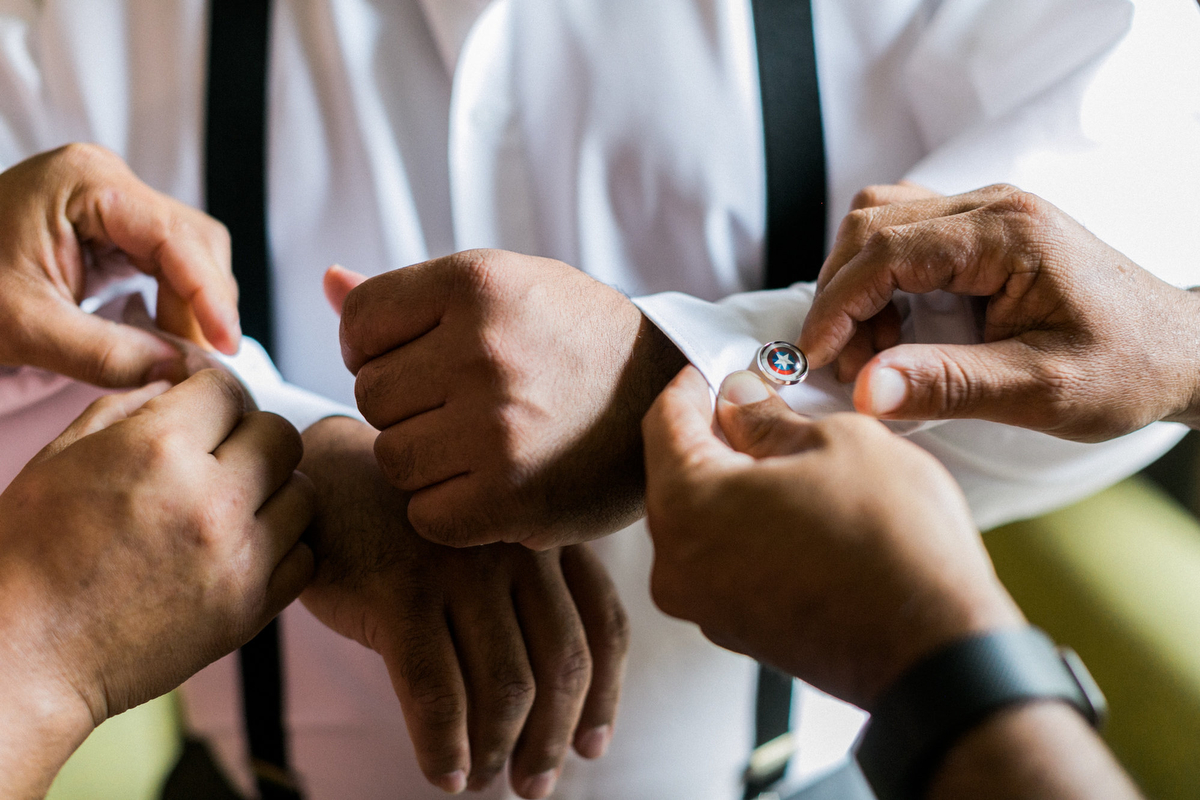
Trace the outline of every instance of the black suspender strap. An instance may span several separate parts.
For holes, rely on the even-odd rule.
[[[764,255],[766,288],[783,288],[797,281],[816,280],[825,255],[826,206],[826,167],[811,0],[751,0],[756,40],[763,115],[767,213]],[[753,800],[783,778],[794,749],[790,732],[793,683],[791,677],[760,664],[757,685],[755,747],[745,778],[745,798]]]
[[[825,256],[826,204],[826,164],[811,5],[810,0],[752,0],[763,113],[766,166],[767,219],[765,249],[766,287],[781,288],[796,282],[816,279]]]
[[[268,50],[271,0],[211,0],[205,155],[206,200],[208,212],[227,226],[231,235],[233,272],[240,286],[239,306],[243,330],[272,352],[274,339],[269,253],[266,223],[266,119]],[[284,714],[279,625],[274,620],[239,652],[243,705],[250,756],[262,800],[296,800],[301,797],[289,768]]]
[[[227,226],[231,235],[233,268],[240,287],[239,309],[244,332],[272,352],[274,340],[266,217],[266,109],[268,44],[271,0],[211,0],[205,155],[206,202],[208,212]]]

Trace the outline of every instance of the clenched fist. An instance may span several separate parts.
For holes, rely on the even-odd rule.
[[[341,340],[346,365],[357,376],[356,393],[361,412],[381,433],[375,445],[380,464],[394,486],[412,494],[407,513],[416,530],[431,540],[456,546],[506,541],[540,548],[594,538],[633,522],[642,510],[641,417],[669,378],[685,363],[683,357],[625,296],[561,262],[496,251],[470,251],[380,275],[347,292],[355,279],[343,270],[332,269],[325,288],[342,311]]]
[[[94,727],[106,719],[172,689],[201,668],[245,643],[300,593],[313,569],[312,551],[298,540],[312,516],[313,496],[310,481],[294,471],[301,457],[301,437],[282,417],[252,410],[241,386],[228,373],[206,369],[168,391],[164,383],[101,399],[29,464],[0,496],[0,794],[6,797],[41,797],[61,763]]]

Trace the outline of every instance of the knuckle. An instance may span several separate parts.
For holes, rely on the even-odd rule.
[[[899,231],[893,227],[884,227],[872,232],[867,239],[863,249],[876,257],[887,257],[895,254],[899,243]]]
[[[266,429],[266,437],[277,446],[276,455],[282,461],[290,463],[293,467],[299,463],[303,455],[303,441],[301,435],[294,425],[277,413],[262,411],[252,411],[246,415],[245,422],[253,419],[255,424],[259,425]]]
[[[857,192],[853,198],[851,203],[852,209],[857,210],[882,205],[885,201],[883,198],[882,187],[878,185],[872,185],[863,188]]]
[[[870,209],[864,208],[856,208],[844,217],[839,227],[838,240],[861,244],[867,241],[875,230],[874,215]]]
[[[593,667],[592,658],[586,642],[582,636],[556,658],[549,675],[548,690],[572,697],[582,696],[590,685]]]
[[[392,484],[403,491],[416,491],[424,487],[419,484],[417,476],[419,459],[416,445],[407,438],[385,432],[376,438],[375,450],[376,458],[382,472]]]
[[[71,166],[78,168],[86,168],[110,164],[114,161],[121,161],[113,152],[97,144],[84,142],[75,142],[64,145],[54,152],[53,156]]]
[[[522,675],[497,682],[487,693],[485,704],[491,717],[503,723],[519,721],[524,719],[532,705],[536,692],[536,686],[531,676]]]
[[[248,398],[245,390],[237,378],[224,369],[209,368],[197,373],[194,377],[204,382],[216,393],[223,403],[237,410],[241,413],[245,413],[248,407]]]
[[[433,685],[411,694],[412,703],[411,710],[416,719],[424,726],[437,730],[444,730],[458,725],[465,716],[466,711],[463,697],[450,686],[442,685]]]
[[[363,303],[366,294],[357,287],[348,293],[344,300],[341,311],[340,330],[342,341],[351,346],[359,345],[362,334],[364,310]]]
[[[606,605],[599,623],[600,627],[599,636],[611,652],[622,657],[629,649],[631,637],[631,626],[629,616],[622,604],[614,596],[613,601]]]

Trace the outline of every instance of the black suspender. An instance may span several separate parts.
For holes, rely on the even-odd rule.
[[[816,280],[825,254],[826,207],[826,165],[811,6],[811,0],[751,0],[757,46],[763,113],[766,166],[767,217],[765,250],[766,287],[780,288],[798,281]]]
[[[205,155],[206,202],[208,212],[226,225],[232,238],[233,269],[241,290],[239,302],[243,331],[272,352],[274,336],[266,218],[266,108],[268,44],[271,0],[211,0]]]
[[[205,141],[205,178],[207,211],[226,225],[232,237],[232,265],[240,287],[239,305],[243,330],[272,352],[274,339],[269,252],[266,224],[266,126],[268,43],[272,4],[270,0],[211,0],[209,60]],[[295,800],[300,797],[289,769],[284,714],[279,627],[275,620],[239,652],[243,703],[250,756],[262,800]]]
[[[767,218],[764,254],[766,288],[781,288],[796,282],[816,279],[825,255],[826,206],[826,166],[811,4],[811,0],[751,0],[756,38],[763,113],[766,178]],[[758,797],[783,777],[791,756],[789,737],[793,683],[791,677],[760,664],[756,700],[755,750],[745,779],[747,800]]]

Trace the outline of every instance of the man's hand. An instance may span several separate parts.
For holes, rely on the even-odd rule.
[[[1030,428],[1073,440],[1098,441],[1119,436],[1161,419],[1200,422],[1200,375],[1195,354],[1200,351],[1200,296],[1167,285],[1103,243],[1048,202],[1009,186],[994,186],[971,193],[855,210],[846,218],[819,280],[819,290],[799,341],[815,368],[839,358],[839,374],[849,380],[856,375],[855,408],[885,419],[979,418]],[[896,290],[920,294],[937,290],[988,298],[983,345],[896,345],[899,318],[882,316]],[[856,330],[863,320],[872,320],[872,348]]]
[[[628,637],[626,620],[615,589],[598,560],[582,545],[536,553],[519,545],[497,544],[461,550],[430,543],[413,532],[405,517],[406,498],[381,475],[372,448],[375,431],[353,419],[329,418],[306,430],[303,468],[317,487],[318,511],[310,536],[318,560],[317,576],[302,598],[321,622],[383,655],[401,704],[420,765],[431,782],[450,792],[486,787],[510,759],[510,783],[521,797],[540,798],[551,793],[571,742],[582,756],[595,759],[604,752],[612,732]]]
[[[237,288],[231,273],[229,237],[224,227],[208,216],[146,186],[114,154],[94,145],[70,145],[23,162],[0,174],[0,330],[0,366],[36,366],[104,387],[136,386],[161,377],[178,381],[187,376],[178,350],[154,335],[82,312],[78,307],[86,288],[92,264],[119,253],[135,267],[159,280],[158,322],[165,330],[232,354],[240,341],[237,307]]]
[[[356,375],[358,406],[368,421],[382,431],[375,448],[381,467],[394,485],[412,495],[407,514],[418,532],[431,540],[455,546],[504,541],[540,548],[586,540],[621,528],[641,515],[643,491],[640,419],[661,388],[686,360],[625,296],[560,262],[495,251],[471,251],[391,272],[362,283],[345,297],[341,333],[345,363]],[[345,283],[345,272],[334,270],[326,283]]]
[[[715,414],[732,448],[714,435],[707,383],[689,366],[661,394],[644,421],[647,464],[647,510],[656,552],[651,586],[655,602],[668,614],[695,621],[712,641],[770,663],[837,696],[869,709],[882,691],[909,666],[940,645],[968,634],[1021,623],[1021,615],[994,575],[961,493],[935,459],[868,418],[846,413],[815,422],[795,414],[754,373],[734,373],[723,386]]]
[[[66,432],[42,451],[0,496],[0,731],[0,783],[0,795],[25,796],[43,792],[66,756],[99,722],[170,690],[198,670],[247,641],[299,594],[314,570],[311,549],[298,541],[312,514],[312,484],[294,470],[301,457],[301,438],[282,417],[246,410],[248,402],[238,382],[226,373],[207,369],[170,390],[162,383],[96,401]]]

